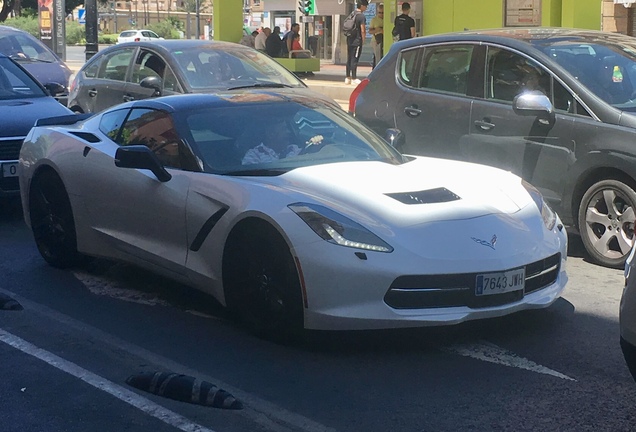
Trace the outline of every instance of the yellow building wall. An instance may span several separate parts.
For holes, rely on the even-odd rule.
[[[600,30],[601,26],[602,0],[562,0],[563,4],[563,8],[562,27],[570,27]]]

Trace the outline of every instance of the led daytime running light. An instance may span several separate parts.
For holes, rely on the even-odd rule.
[[[391,251],[388,248],[381,246],[367,244],[348,240],[343,237],[335,230],[329,225],[323,224],[323,227],[325,230],[336,243],[340,245],[350,247],[367,250],[382,252],[387,252]]]

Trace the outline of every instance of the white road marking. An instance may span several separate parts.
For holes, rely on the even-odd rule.
[[[304,432],[337,432],[334,428],[326,426],[299,414],[287,410],[275,404],[232,386],[218,379],[165,357],[154,353],[134,344],[125,341],[101,330],[52,309],[46,306],[27,299],[13,292],[0,288],[0,292],[11,297],[20,303],[25,309],[39,314],[68,326],[80,332],[88,334],[93,338],[114,347],[169,370],[196,377],[214,384],[230,393],[236,398],[243,402],[244,408],[233,413],[260,425],[265,429],[274,432],[289,432],[293,430],[300,430]]]
[[[81,380],[100,390],[105,392],[138,409],[160,420],[185,432],[214,432],[214,431],[198,424],[137,394],[85,369],[52,353],[40,348],[0,328],[0,341],[36,358],[40,359],[48,364]]]
[[[468,344],[459,344],[453,345],[443,348],[444,351],[478,359],[484,361],[523,369],[542,374],[549,375],[566,380],[577,381],[573,378],[521,357],[510,351],[504,349],[486,341],[481,341],[480,343]]]

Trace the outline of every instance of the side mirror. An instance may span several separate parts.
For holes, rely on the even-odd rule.
[[[143,145],[132,145],[120,147],[116,150],[115,159],[115,164],[117,167],[138,169],[148,169],[156,176],[159,181],[166,182],[172,178],[171,174],[165,169],[160,161],[154,153],[147,147]]]
[[[59,83],[55,82],[45,83],[44,86],[45,88],[51,96],[54,96],[58,94],[63,93],[66,91],[66,87],[63,85]]]
[[[549,124],[553,123],[555,114],[554,112],[554,108],[549,98],[541,92],[525,92],[516,96],[513,101],[513,110],[517,115],[526,116],[532,116],[539,117],[540,122],[544,124]]]
[[[153,89],[154,91],[153,97],[158,97],[162,95],[162,90],[163,84],[161,78],[152,76],[142,79],[140,83],[139,83],[141,87],[146,88]]]
[[[400,129],[394,128],[390,128],[385,131],[385,135],[384,140],[388,143],[393,147],[399,150],[405,145],[405,135]]]

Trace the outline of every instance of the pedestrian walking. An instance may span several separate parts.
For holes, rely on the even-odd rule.
[[[376,16],[371,20],[369,28],[369,33],[373,36],[372,41],[372,45],[374,54],[373,59],[372,68],[375,68],[378,62],[382,59],[383,55],[383,32],[384,12],[384,8],[383,4],[378,4],[376,7]]]
[[[368,0],[358,0],[358,6],[355,12],[355,25],[353,30],[347,37],[347,54],[346,73],[345,84],[359,84],[360,80],[357,77],[357,67],[362,52],[362,48],[366,35],[366,19],[364,13],[368,6]]]

